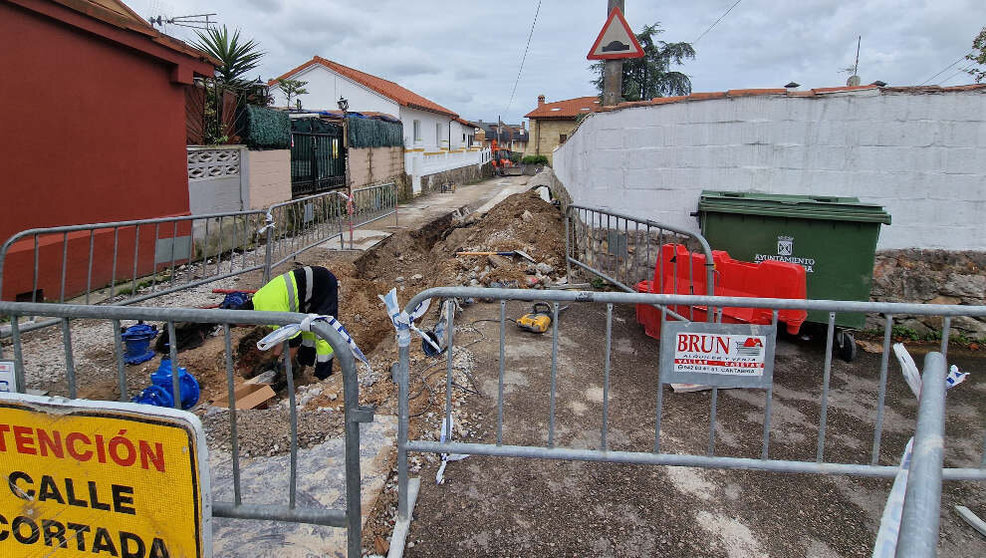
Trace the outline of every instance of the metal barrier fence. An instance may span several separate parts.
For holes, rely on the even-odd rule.
[[[41,302],[45,300],[90,304],[130,305],[160,296],[257,270],[263,270],[265,282],[270,278],[272,269],[309,249],[338,237],[340,248],[344,248],[344,229],[356,227],[397,213],[397,189],[390,183],[354,190],[352,204],[342,192],[330,192],[277,204],[265,210],[258,210],[32,229],[16,233],[0,247],[0,293],[23,302]],[[57,320],[26,325],[23,331],[53,325]],[[32,274],[11,274],[10,269],[34,269]],[[0,337],[9,337],[9,328],[4,327]]]
[[[66,387],[65,395],[74,399],[78,392],[70,320],[80,319],[110,321],[115,332],[115,354],[120,401],[128,401],[127,376],[120,332],[120,320],[164,321],[171,339],[175,339],[175,322],[191,322],[221,325],[224,338],[227,397],[230,404],[230,441],[232,450],[233,502],[212,502],[213,516],[237,519],[269,520],[346,528],[348,557],[358,558],[361,553],[360,463],[359,458],[360,436],[359,423],[372,421],[372,409],[358,407],[359,385],[354,358],[347,342],[327,322],[311,321],[311,331],[329,343],[342,370],[344,392],[346,505],[344,510],[301,507],[297,502],[298,422],[294,380],[290,359],[284,359],[290,418],[290,464],[287,505],[254,504],[242,502],[240,476],[240,456],[237,431],[238,421],[234,401],[234,372],[231,328],[232,324],[274,325],[283,326],[300,325],[307,315],[294,313],[220,310],[96,306],[0,302],[0,316],[11,316],[15,370],[19,392],[24,392],[27,385],[20,332],[17,326],[17,316],[40,316],[54,318],[62,324]],[[179,374],[172,374],[175,407],[181,406]],[[170,355],[173,370],[178,370],[180,362],[173,342]],[[283,350],[288,351],[286,339]]]
[[[614,212],[570,204],[566,211],[566,263],[568,276],[572,278],[572,265],[598,276],[628,292],[637,292],[635,286],[640,282],[664,276],[666,266],[670,267],[674,285],[684,287],[688,292],[668,293],[662,280],[653,285],[657,294],[714,294],[715,279],[712,252],[708,242],[700,235],[659,223]],[[687,262],[667,261],[660,255],[666,245],[684,246],[687,251]],[[696,251],[704,254],[705,292],[695,288],[698,265],[692,260]],[[678,272],[686,273],[688,277],[677,277]]]
[[[408,522],[410,515],[408,452],[421,452],[662,465],[893,478],[899,466],[879,462],[887,403],[888,364],[895,316],[942,316],[941,353],[947,355],[951,320],[956,316],[986,317],[986,306],[967,306],[669,295],[634,293],[515,290],[459,287],[429,289],[409,300],[405,312],[410,317],[421,302],[431,298],[442,300],[475,298],[500,301],[499,333],[500,345],[497,380],[495,443],[491,432],[488,443],[462,443],[447,439],[440,442],[408,439],[410,330],[409,324],[398,325],[399,365],[396,372],[399,391],[398,467],[399,473],[399,520]],[[806,436],[803,450],[807,459],[777,459],[770,456],[773,383],[760,386],[764,393],[762,435],[757,453],[748,456],[716,455],[717,387],[711,389],[706,451],[668,451],[662,442],[663,386],[672,382],[665,362],[659,365],[656,406],[650,417],[654,418],[653,447],[613,450],[607,439],[609,424],[609,393],[613,340],[613,305],[653,305],[663,308],[661,319],[662,328],[673,323],[666,308],[680,306],[763,308],[773,311],[773,326],[761,326],[765,335],[775,334],[778,312],[786,309],[817,310],[829,313],[817,425],[797,424],[817,431],[817,436]],[[871,451],[853,448],[855,455],[831,456],[825,452],[832,373],[832,359],[835,317],[840,312],[878,313],[884,315],[883,343]],[[504,386],[506,367],[506,301],[547,301],[552,303],[550,381],[546,445],[504,444]],[[598,349],[604,356],[600,373],[579,368],[580,380],[590,377],[598,380],[601,372],[603,385],[601,426],[598,449],[560,447],[556,433],[557,379],[573,370],[559,370],[559,303],[606,305],[606,327]],[[977,467],[941,467],[940,453],[912,471],[921,487],[915,487],[916,498],[929,503],[941,490],[940,479],[986,481],[986,446]],[[943,418],[944,400],[935,390],[921,400],[921,415],[918,422],[918,441],[934,437]],[[451,421],[454,333],[447,336],[447,370],[444,417],[446,425]],[[931,513],[937,517],[937,506],[923,504],[920,512],[911,510],[906,521],[926,520]],[[941,375],[937,362],[929,385],[936,383]],[[447,314],[448,332],[454,332],[452,310]],[[493,381],[493,370],[485,377]],[[524,358],[533,358],[528,349]],[[710,325],[690,324],[699,328]]]

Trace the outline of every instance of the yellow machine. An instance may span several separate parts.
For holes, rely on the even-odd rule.
[[[524,330],[535,333],[545,333],[551,325],[552,321],[552,312],[551,307],[546,303],[538,302],[533,305],[531,312],[522,316],[516,320],[517,326]]]

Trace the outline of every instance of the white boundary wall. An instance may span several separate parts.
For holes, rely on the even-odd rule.
[[[695,213],[702,189],[770,193],[857,196],[861,201],[883,205],[892,216],[893,225],[882,227],[878,249],[912,248],[986,251],[986,90],[872,89],[831,93],[752,95],[688,101],[628,108],[590,115],[567,141],[554,152],[554,169],[576,204],[613,210],[698,232]]]

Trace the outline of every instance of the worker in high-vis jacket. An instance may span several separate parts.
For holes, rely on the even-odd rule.
[[[336,317],[338,312],[338,282],[334,274],[324,267],[314,266],[306,266],[297,268],[273,279],[257,291],[240,309],[248,310],[290,312],[325,315]],[[315,365],[314,374],[318,379],[323,380],[333,373],[333,351],[328,342],[319,338],[312,332],[302,332],[288,341],[293,358],[297,358],[299,364],[308,366]]]

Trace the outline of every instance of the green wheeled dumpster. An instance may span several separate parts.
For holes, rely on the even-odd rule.
[[[891,216],[879,205],[862,203],[855,197],[765,194],[722,191],[703,191],[699,205],[701,231],[713,249],[727,251],[733,258],[755,262],[774,260],[801,264],[806,270],[808,299],[868,301],[871,291],[875,252],[881,224],[891,224]],[[858,329],[864,326],[864,314],[839,313],[836,317],[836,326]],[[828,324],[828,314],[821,312],[808,312],[807,321]]]

